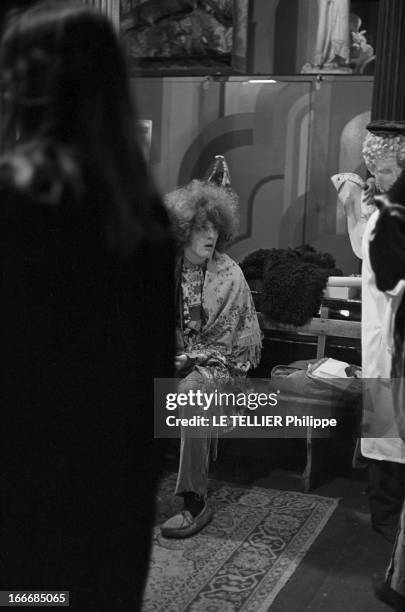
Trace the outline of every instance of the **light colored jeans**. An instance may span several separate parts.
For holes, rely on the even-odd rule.
[[[186,491],[195,493],[205,498],[207,495],[207,490],[211,443],[211,426],[198,428],[201,435],[199,438],[189,436],[189,427],[181,427],[181,439],[180,456],[178,476],[175,490],[175,494],[180,495]],[[190,390],[200,390],[204,391],[204,380],[201,374],[196,370],[192,370],[185,378],[180,381],[178,389],[178,393],[186,393]],[[179,408],[179,417],[203,416],[207,416],[201,407],[189,405]]]

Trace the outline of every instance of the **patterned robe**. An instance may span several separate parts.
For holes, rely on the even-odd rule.
[[[180,375],[185,376],[195,367],[204,378],[208,387],[242,383],[248,370],[258,365],[261,353],[262,337],[250,290],[239,266],[227,254],[215,252],[213,258],[204,266],[193,265],[185,259],[179,260],[177,268],[177,310],[178,314],[177,347],[178,354],[187,354],[187,363]]]

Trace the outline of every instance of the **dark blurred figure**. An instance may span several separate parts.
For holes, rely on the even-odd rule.
[[[376,278],[377,288],[382,291],[391,291],[401,279],[405,279],[405,173],[404,171],[388,193],[388,197],[380,197],[375,199],[380,212],[375,228],[374,237],[370,243],[370,259]],[[390,605],[393,609],[405,611],[405,503],[402,510],[396,539],[390,563],[383,584],[376,585],[376,593],[379,598]],[[394,350],[392,362],[392,387],[396,422],[400,436],[405,442],[405,294],[402,299],[395,317],[394,334]]]
[[[172,376],[174,323],[172,245],[167,219],[150,178],[135,138],[136,129],[124,58],[109,20],[84,5],[46,2],[10,19],[3,37],[1,53],[6,113],[6,154],[0,165],[1,332],[2,402],[0,473],[0,590],[70,590],[72,610],[138,610],[147,569],[157,481],[161,469],[162,447],[153,440],[153,377]]]

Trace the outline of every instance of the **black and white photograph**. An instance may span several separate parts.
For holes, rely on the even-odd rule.
[[[0,278],[1,288],[0,607],[61,607],[81,612],[405,612],[405,0],[1,0],[0,13]]]

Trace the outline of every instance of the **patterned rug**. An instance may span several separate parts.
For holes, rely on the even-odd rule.
[[[170,540],[161,537],[159,527],[155,529],[151,563],[142,612],[266,612],[276,596],[291,576],[314,541],[327,523],[338,503],[335,499],[293,492],[253,488],[243,488],[219,481],[210,481],[209,500],[215,514],[212,522],[202,531],[192,538],[181,540]],[[164,479],[160,492],[158,518],[159,524],[181,508],[181,501],[173,496],[175,474]]]

